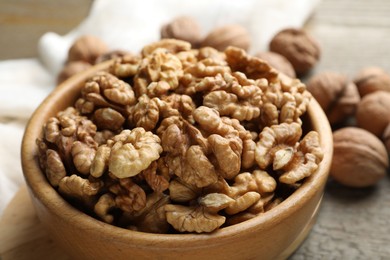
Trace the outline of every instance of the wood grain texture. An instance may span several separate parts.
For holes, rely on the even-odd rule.
[[[306,240],[289,260],[318,259],[390,259],[390,176],[386,176],[376,187],[364,189],[354,189],[343,187],[330,179],[327,185],[323,202],[317,222]],[[384,0],[323,0],[305,27],[320,43],[323,51],[321,61],[311,74],[323,71],[338,71],[354,77],[358,70],[366,66],[374,65],[380,66],[390,73],[390,1]]]
[[[365,66],[372,65],[380,66],[390,71],[390,1],[384,0],[372,0],[368,1],[364,0],[323,0],[312,15],[305,27],[320,43],[322,47],[322,56],[320,61],[313,73],[325,70],[334,70],[354,76],[359,69]]]
[[[19,260],[42,259],[48,259],[69,260],[70,258],[64,254],[62,250],[58,248],[54,241],[50,238],[37,217],[33,206],[25,186],[15,196],[5,211],[0,221],[1,232],[0,239],[0,259],[5,260],[10,259]]]
[[[68,0],[64,1],[60,0],[0,0],[0,59],[9,59],[33,57],[37,56],[37,44],[40,37],[45,33],[49,31],[61,34],[65,34],[79,24],[88,13],[92,0]]]

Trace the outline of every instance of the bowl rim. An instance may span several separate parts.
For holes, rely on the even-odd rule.
[[[289,215],[298,210],[322,189],[327,180],[333,152],[332,132],[327,117],[316,100],[312,98],[307,109],[307,113],[311,120],[312,127],[319,133],[321,144],[324,150],[324,156],[317,170],[304,182],[302,186],[276,207],[258,216],[240,223],[225,227],[211,233],[199,234],[190,233],[180,234],[159,234],[134,231],[108,224],[93,217],[77,209],[67,202],[48,182],[41,170],[36,158],[36,138],[41,136],[42,127],[47,118],[57,113],[57,110],[52,112],[51,107],[59,100],[73,97],[78,93],[80,88],[73,87],[80,84],[97,71],[106,70],[112,62],[108,61],[92,67],[68,79],[55,88],[44,100],[33,113],[26,126],[21,145],[21,157],[23,174],[31,196],[38,200],[53,214],[63,221],[70,222],[78,229],[93,233],[99,232],[99,236],[113,239],[120,243],[136,243],[138,248],[149,247],[157,242],[161,248],[165,247],[170,248],[174,242],[179,248],[183,245],[194,247],[202,247],[207,246],[206,240],[210,243],[219,244],[240,234],[271,228],[289,217]]]

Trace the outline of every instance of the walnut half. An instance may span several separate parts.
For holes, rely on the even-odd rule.
[[[225,194],[211,193],[207,195],[198,199],[198,205],[190,206],[173,205],[171,204],[165,206],[167,221],[177,230],[181,232],[195,232],[200,233],[207,232],[211,232],[215,230],[225,223],[226,217],[217,214],[218,211],[227,207],[235,201]]]

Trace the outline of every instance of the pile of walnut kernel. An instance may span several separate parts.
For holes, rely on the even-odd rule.
[[[228,46],[223,53],[209,46],[191,50],[191,44],[182,40],[165,39],[144,47],[140,55],[127,55],[115,59],[108,70],[97,73],[86,81],[75,104],[49,119],[43,127],[43,137],[37,140],[40,164],[52,186],[74,205],[90,215],[108,223],[133,230],[156,233],[209,232],[250,219],[271,209],[280,203],[300,186],[308,176],[315,172],[323,156],[317,131],[303,132],[301,116],[305,113],[311,97],[305,86],[297,79],[282,81],[276,70],[260,59],[250,56],[242,49]]]

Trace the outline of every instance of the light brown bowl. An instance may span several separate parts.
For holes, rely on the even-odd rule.
[[[76,259],[228,259],[282,259],[287,257],[299,246],[310,230],[314,222],[322,197],[332,157],[332,132],[326,117],[316,100],[311,101],[304,124],[315,130],[319,133],[325,156],[317,171],[296,191],[278,206],[259,216],[241,223],[223,228],[211,234],[155,234],[132,231],[110,225],[93,218],[78,210],[65,201],[49,183],[40,168],[37,159],[37,149],[35,141],[41,134],[43,124],[50,117],[74,103],[85,79],[99,70],[107,69],[110,62],[106,62],[77,75],[66,81],[54,90],[35,111],[26,128],[22,144],[22,163],[23,171],[32,200],[38,216],[42,223],[47,229],[54,240],[70,255]]]

